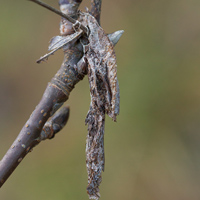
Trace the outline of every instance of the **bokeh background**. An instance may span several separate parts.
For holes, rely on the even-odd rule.
[[[179,200],[200,200],[200,74],[200,0],[150,0],[103,0],[101,23],[107,33],[124,28],[125,32],[116,48],[121,98],[121,110],[116,124],[107,117],[106,121],[105,140],[106,166],[100,190],[102,200]],[[50,57],[47,63],[36,64],[35,60],[46,53],[50,38],[59,34],[59,25],[60,17],[28,1],[22,0],[1,1],[0,12],[0,157],[2,158],[18,134],[31,113],[40,100],[48,82],[59,68],[62,62],[63,55],[62,50]],[[41,200],[89,199],[86,193],[87,177],[85,163],[85,142],[87,131],[84,121],[90,102],[88,79],[86,78],[73,89],[68,103],[71,109],[70,119],[65,129],[52,140],[43,142],[26,157],[1,189],[0,194],[0,200]],[[58,8],[57,0],[45,0],[51,5]],[[81,7],[90,6],[89,0],[84,0]]]

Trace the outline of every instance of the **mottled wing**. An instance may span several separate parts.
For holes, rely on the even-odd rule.
[[[63,44],[66,39],[66,37],[64,36],[56,36],[52,38],[49,43],[50,43],[48,47],[48,51],[50,51],[58,47],[59,46],[61,45],[59,44]]]
[[[79,31],[74,33],[70,35],[64,36],[56,36],[51,39],[50,44],[48,48],[49,51],[56,49],[60,49],[61,48],[68,43],[77,41],[80,37],[82,33],[82,30]]]
[[[56,36],[51,39],[50,44],[48,48],[49,52],[51,49],[52,51],[48,53],[43,56],[38,60],[37,59],[37,63],[40,63],[42,61],[47,60],[50,55],[52,55],[58,50],[64,47],[67,48],[69,44],[69,46],[70,46],[80,38],[83,32],[84,31],[80,30],[70,35],[64,36]]]
[[[119,90],[117,77],[117,73],[116,56],[114,51],[114,47],[112,43],[107,36],[104,31],[99,25],[95,18],[89,14],[87,14],[87,20],[88,26],[90,30],[89,41],[90,48],[87,55],[87,59],[89,60],[89,67],[95,68],[98,76],[100,76],[100,78],[104,83],[104,87],[105,87],[107,91],[105,95],[105,104],[110,106],[106,107],[106,112],[115,122],[116,118],[116,115],[119,114]],[[92,59],[91,56],[91,52],[94,52],[96,59],[98,59],[98,65],[96,65],[97,61],[93,62],[94,58],[94,55]],[[110,103],[109,101],[110,98]]]
[[[116,118],[116,115],[119,114],[119,87],[117,79],[116,58],[114,51],[113,46],[109,39],[94,17],[87,13],[84,16],[83,24],[89,26],[90,33],[88,38],[89,42],[85,56],[88,64],[88,76],[90,87],[91,100],[90,109],[87,115],[86,120],[86,124],[88,124],[88,133],[86,145],[86,161],[88,176],[88,185],[87,189],[90,199],[98,200],[100,196],[99,191],[99,186],[102,179],[101,174],[104,169],[105,162],[104,159],[104,137],[105,115],[106,112],[115,122]]]

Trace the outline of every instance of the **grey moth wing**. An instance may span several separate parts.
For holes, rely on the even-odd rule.
[[[99,78],[103,82],[103,86],[106,90],[106,92],[104,92],[104,101],[106,110],[105,110],[108,115],[115,121],[116,121],[116,117],[119,113],[119,104],[120,100],[119,93],[119,87],[117,77],[117,71],[116,56],[114,51],[114,47],[113,43],[109,40],[109,38],[102,28],[99,25],[95,18],[91,15],[87,13],[85,14],[86,22],[90,30],[90,34],[88,38],[89,42],[89,47],[90,47],[86,54],[86,58],[87,58],[89,64],[88,68],[92,68],[91,72],[92,71],[96,70],[97,74],[96,79],[93,75],[92,81],[93,79],[93,84],[91,81],[91,87],[92,89],[95,85],[94,80],[98,80]],[[102,88],[100,87],[96,89],[98,90],[96,95],[100,96],[98,94]],[[93,74],[92,72],[91,75]]]
[[[81,36],[83,32],[84,31],[80,30],[70,35],[64,36],[56,36],[51,39],[50,44],[48,48],[49,52],[51,49],[52,51],[48,53],[41,57],[39,58],[41,59],[37,60],[37,63],[41,63],[39,62],[47,60],[50,55],[52,55],[58,50],[65,47],[67,48],[67,45],[71,45],[77,41]]]
[[[77,41],[80,37],[83,32],[82,30],[79,31],[74,33],[70,35],[64,36],[57,36],[53,37],[50,41],[50,44],[48,48],[49,51],[56,49],[60,49],[61,48],[68,43]]]

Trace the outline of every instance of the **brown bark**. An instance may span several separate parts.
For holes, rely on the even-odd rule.
[[[74,69],[74,65],[77,65],[78,61],[82,58],[82,51],[80,48],[80,44],[78,43],[73,47],[65,52],[64,61],[61,67],[48,85],[45,91],[41,100],[22,129],[18,136],[7,152],[3,158],[0,163],[0,187],[1,187],[19,164],[22,160],[32,148],[38,144],[41,140],[40,136],[42,129],[49,117],[51,117],[56,111],[68,98],[71,91],[74,87],[76,83],[83,79],[84,75],[79,73]]]

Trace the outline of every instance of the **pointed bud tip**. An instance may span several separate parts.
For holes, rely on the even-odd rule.
[[[119,30],[113,33],[109,34],[108,35],[108,36],[111,42],[115,45],[116,45],[124,32],[124,30]]]

